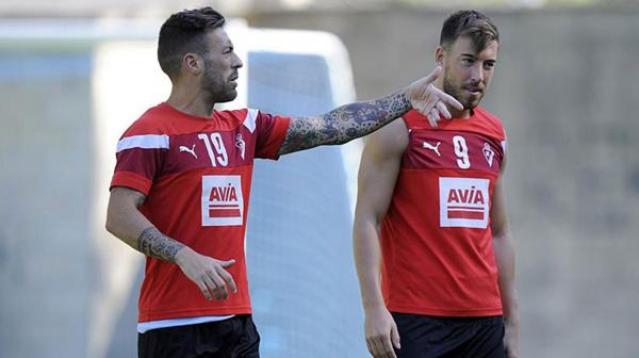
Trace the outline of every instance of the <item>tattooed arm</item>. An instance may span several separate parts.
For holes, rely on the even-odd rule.
[[[417,110],[428,117],[430,123],[434,126],[441,116],[451,118],[447,105],[459,109],[463,109],[462,105],[456,100],[439,89],[432,84],[442,71],[438,66],[431,74],[413,83],[407,87],[391,95],[373,100],[348,104],[340,107],[320,116],[304,117],[292,117],[286,137],[279,152],[280,155],[324,145],[342,144],[375,131],[413,108]]]
[[[138,209],[146,199],[142,193],[123,187],[114,187],[111,192],[107,213],[106,229],[121,240],[136,250],[148,256],[169,262],[177,264],[186,276],[198,286],[206,298],[210,300],[214,296],[218,299],[224,299],[228,297],[228,287],[235,293],[237,289],[233,279],[226,269],[234,264],[235,260],[222,261],[199,254],[184,244],[161,233]]]
[[[177,252],[185,246],[181,243],[164,235],[143,215],[139,212],[138,207],[144,202],[145,197],[142,193],[123,187],[117,187],[112,190],[109,203],[106,226],[107,230],[127,244],[138,251],[148,256],[170,262],[175,263]]]

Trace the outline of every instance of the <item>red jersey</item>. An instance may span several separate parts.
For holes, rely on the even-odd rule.
[[[383,254],[382,275],[382,289],[388,309],[395,312],[441,316],[489,316],[502,314],[497,268],[493,249],[489,215],[494,185],[498,179],[505,152],[505,134],[500,120],[481,108],[475,108],[471,118],[440,121],[438,128],[431,128],[426,118],[413,110],[403,117],[409,131],[409,142],[402,158],[400,170],[390,205],[381,227],[381,242]]]
[[[213,117],[196,117],[181,112],[163,102],[143,114],[124,134],[118,143],[116,168],[110,188],[118,186],[128,187],[146,195],[146,200],[139,209],[162,233],[190,247],[201,254],[222,260],[236,259],[236,263],[227,269],[237,284],[238,292],[224,301],[206,300],[197,286],[185,276],[177,265],[150,257],[146,258],[145,275],[139,298],[139,322],[210,315],[246,314],[251,312],[245,261],[244,241],[254,157],[276,159],[288,128],[289,118],[269,115],[252,109],[214,112]]]

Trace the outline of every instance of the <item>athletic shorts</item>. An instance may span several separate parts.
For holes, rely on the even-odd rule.
[[[138,358],[252,358],[259,358],[259,346],[260,338],[252,319],[250,315],[238,315],[226,320],[192,325],[154,329],[138,334]]]
[[[505,358],[506,354],[503,340],[505,331],[503,316],[462,318],[450,317],[440,317],[398,313],[391,313],[399,330],[401,350],[395,350],[398,358]]]

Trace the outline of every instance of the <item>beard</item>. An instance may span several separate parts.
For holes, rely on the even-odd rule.
[[[211,98],[214,103],[228,102],[234,100],[237,96],[237,90],[230,82],[223,78],[213,70],[210,63],[206,63],[206,72],[201,81],[201,88],[208,92]]]
[[[469,94],[465,92],[463,85],[459,85],[453,84],[451,80],[446,76],[444,77],[443,86],[444,92],[445,92],[452,96],[456,99],[463,105],[465,109],[472,109],[479,105],[484,95],[483,91],[476,95]]]
[[[212,101],[216,103],[227,102],[234,100],[237,96],[237,90],[225,81],[214,74],[208,74],[202,78],[202,87],[205,91],[209,93]]]

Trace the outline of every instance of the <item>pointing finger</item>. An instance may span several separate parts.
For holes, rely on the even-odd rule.
[[[429,84],[433,82],[438,78],[441,73],[442,69],[440,65],[436,66],[430,74],[425,77],[425,81]]]
[[[457,99],[450,95],[438,89],[438,94],[442,101],[461,111],[464,110],[464,107]]]

